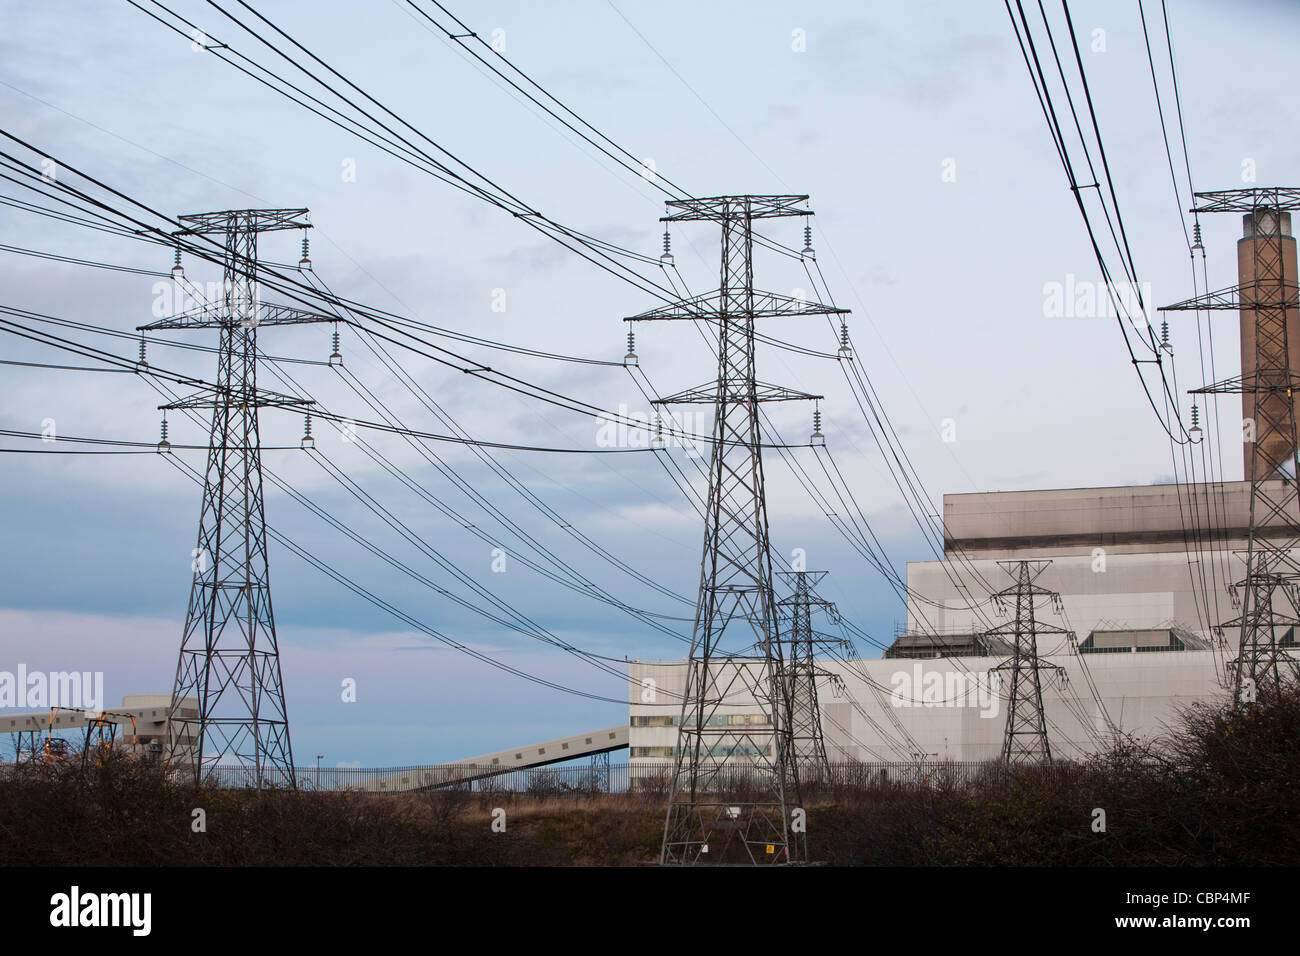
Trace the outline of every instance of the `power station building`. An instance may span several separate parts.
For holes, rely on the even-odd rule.
[[[1229,698],[1227,663],[1237,655],[1237,629],[1218,627],[1238,614],[1233,584],[1244,577],[1244,557],[1253,516],[1258,544],[1289,550],[1300,537],[1300,516],[1270,503],[1291,501],[1279,475],[1292,473],[1295,446],[1289,385],[1300,373],[1300,304],[1297,300],[1297,250],[1286,205],[1300,201],[1298,190],[1250,189],[1198,195],[1208,210],[1247,208],[1237,249],[1238,286],[1169,307],[1174,310],[1239,309],[1242,375],[1210,390],[1241,395],[1244,481],[944,495],[944,560],[908,563],[907,626],[879,660],[823,662],[818,694],[829,760],[985,760],[999,757],[1006,723],[999,668],[1012,650],[987,632],[1009,618],[988,596],[1011,583],[1002,562],[1044,561],[1035,583],[1060,595],[1058,614],[1047,611],[1047,623],[1064,631],[1039,638],[1047,732],[1054,755],[1069,756],[1092,750],[1112,731],[1143,737],[1161,734],[1183,705]],[[677,662],[631,666],[629,743],[632,763],[669,764],[674,756],[687,665]],[[726,700],[712,719],[721,723],[768,726],[770,718],[754,699]],[[1279,637],[1279,648],[1297,649],[1295,629]]]
[[[1233,548],[1241,548],[1249,486],[1239,482],[1191,488],[1173,485],[952,495],[944,496],[945,560],[908,563],[908,628],[879,659],[820,663],[827,675],[819,681],[819,702],[830,761],[987,760],[999,757],[1006,724],[1006,685],[997,667],[1010,657],[1010,647],[984,633],[1007,618],[986,599],[972,602],[971,595],[997,590],[1010,581],[1000,560],[1051,560],[1036,582],[1060,594],[1062,614],[1055,616],[1045,602],[1039,612],[1045,623],[1073,631],[1074,639],[1056,633],[1040,638],[1044,702],[1052,753],[1066,758],[1095,750],[1112,728],[1138,737],[1159,735],[1189,703],[1224,698],[1225,649],[1204,609],[1198,581],[1222,581]],[[632,665],[629,743],[632,763],[668,764],[673,757],[687,666],[677,662]],[[1188,555],[1189,503],[1227,505],[1240,530],[1198,557],[1194,543]],[[752,698],[728,701],[713,719],[755,723],[768,719]],[[1230,605],[1225,591],[1218,610],[1227,620]]]

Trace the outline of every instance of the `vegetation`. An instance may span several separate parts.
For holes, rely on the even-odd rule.
[[[978,780],[889,781],[864,774],[862,781],[807,793],[810,857],[833,865],[1074,866],[1292,865],[1300,854],[1300,693],[1292,691],[1239,709],[1198,705],[1183,712],[1173,732],[1156,742],[1127,742],[1082,763],[1010,770],[991,765]],[[573,794],[439,791],[398,795],[193,788],[170,779],[158,768],[116,754],[83,771],[80,761],[9,767],[0,779],[0,865],[636,865],[656,859],[663,826],[664,794]],[[496,809],[505,810],[505,833],[492,830]],[[203,810],[203,833],[194,829],[198,809]]]

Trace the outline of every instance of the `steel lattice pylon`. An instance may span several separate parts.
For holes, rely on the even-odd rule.
[[[782,719],[789,709],[782,692],[783,655],[773,585],[761,449],[760,402],[819,398],[755,380],[755,318],[836,313],[846,311],[777,294],[753,290],[753,221],[763,218],[809,215],[806,196],[727,196],[670,201],[664,221],[712,221],[721,226],[721,279],[718,291],[685,299],[627,320],[708,320],[718,333],[716,382],[658,400],[657,404],[692,403],[713,405],[714,416],[700,588],[661,853],[661,864],[806,862],[803,833],[792,831],[787,810],[787,756],[791,746],[790,729]],[[730,770],[737,769],[749,777],[757,764],[765,792],[751,798],[726,800]],[[743,706],[746,711],[718,713],[722,701]]]
[[[816,665],[815,648],[826,641],[813,627],[812,616],[814,609],[822,610],[835,617],[834,605],[819,598],[813,590],[827,573],[800,570],[777,573],[790,582],[793,594],[777,603],[788,611],[789,623],[785,644],[788,649],[782,676],[784,686],[782,695],[787,707],[786,724],[789,728],[790,746],[787,770],[797,797],[801,802],[805,783],[829,779],[829,763],[826,750],[816,681],[819,677],[834,678]]]
[[[1243,374],[1195,391],[1191,394],[1242,394],[1246,479],[1250,484],[1250,507],[1244,577],[1233,585],[1233,597],[1240,600],[1240,614],[1220,626],[1239,629],[1238,656],[1228,664],[1233,674],[1233,702],[1252,701],[1259,691],[1275,691],[1284,683],[1300,680],[1300,661],[1282,642],[1300,626],[1300,596],[1296,595],[1300,569],[1295,553],[1300,546],[1300,495],[1294,391],[1300,384],[1292,357],[1300,348],[1296,339],[1298,312],[1295,241],[1286,231],[1290,211],[1300,209],[1300,189],[1269,187],[1198,193],[1192,212],[1233,212],[1245,214],[1246,235],[1239,244],[1241,283],[1166,307],[1161,311],[1238,310],[1241,314],[1243,330]],[[1253,332],[1254,350],[1246,347]],[[1245,368],[1252,357],[1254,369]]]
[[[339,321],[337,317],[260,303],[257,280],[257,236],[259,232],[309,228],[306,209],[224,211],[179,217],[187,226],[177,236],[215,236],[224,244],[222,299],[145,326],[140,330],[219,329],[218,371],[215,385],[161,409],[213,409],[192,583],[169,715],[166,760],[201,781],[219,762],[247,767],[255,784],[294,785],[293,763],[269,581],[258,421],[259,407],[308,407],[311,401],[257,389],[257,331],[260,326]],[[198,700],[197,714],[184,703],[189,699]]]
[[[609,750],[590,755],[590,763],[591,785],[593,791],[603,793],[612,793],[610,755]]]
[[[1051,562],[1047,560],[999,561],[1015,583],[993,596],[998,608],[1009,608],[1014,616],[1007,623],[986,632],[986,636],[998,637],[1011,642],[1012,656],[994,669],[1009,685],[1007,720],[1002,751],[1002,762],[1009,764],[1051,764],[1052,758],[1042,694],[1042,671],[1060,671],[1056,665],[1042,663],[1038,656],[1037,639],[1040,634],[1070,634],[1067,630],[1040,622],[1036,614],[1036,602],[1047,597],[1059,608],[1059,595],[1035,584],[1036,579]]]

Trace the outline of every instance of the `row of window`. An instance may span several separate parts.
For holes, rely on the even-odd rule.
[[[1131,645],[1111,646],[1088,646],[1082,643],[1078,649],[1080,654],[1130,653],[1135,652],[1171,652],[1184,651],[1188,648],[1181,644],[1173,645],[1143,645],[1135,646]]]
[[[766,714],[715,714],[707,718],[705,726],[766,725],[770,723]],[[676,726],[681,722],[680,715],[632,715],[630,721],[632,727],[663,727]],[[694,715],[688,714],[686,720],[688,726],[696,724]]]
[[[711,756],[771,756],[771,745],[760,748],[749,745],[715,745],[707,748],[701,748],[701,753]],[[648,757],[671,758],[678,755],[678,748],[671,746],[632,746],[630,750],[630,757]]]

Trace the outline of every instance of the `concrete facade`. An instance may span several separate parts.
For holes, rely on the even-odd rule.
[[[1004,657],[970,657],[957,659],[913,660],[882,659],[825,663],[825,669],[840,678],[842,690],[829,678],[818,685],[828,757],[833,762],[856,760],[867,762],[991,760],[999,756],[1005,728],[1005,691],[990,673]],[[1045,662],[1062,670],[1044,681],[1044,695],[1052,752],[1066,758],[1097,750],[1093,731],[1106,730],[1081,668],[1086,664],[1110,717],[1122,732],[1144,737],[1162,734],[1181,709],[1198,701],[1227,699],[1218,679],[1219,665],[1212,650],[1087,655],[1059,654],[1046,656]],[[637,663],[631,667],[630,759],[633,764],[668,765],[674,756],[686,667],[682,663]],[[756,712],[752,701],[736,700],[719,709],[727,715]],[[644,699],[653,687],[653,703]]]
[[[1008,619],[986,596],[1012,583],[999,560],[1050,559],[1037,583],[1062,595],[1062,614],[1054,614],[1044,601],[1039,617],[1074,634],[1045,636],[1038,645],[1045,664],[1059,668],[1044,676],[1044,699],[1053,754],[1066,758],[1096,750],[1106,725],[1088,678],[1118,731],[1144,739],[1163,734],[1181,709],[1199,701],[1224,701],[1227,651],[1214,626],[1235,614],[1225,583],[1239,578],[1249,512],[1249,485],[1240,481],[1191,486],[1164,485],[953,495],[944,496],[946,560],[908,563],[908,632],[898,643],[898,657],[822,664],[832,677],[819,682],[823,729],[831,761],[990,760],[1000,755],[1006,720],[1006,689],[994,669],[1007,658],[970,638]],[[685,674],[684,663],[636,663],[630,668],[630,758],[633,764],[669,764],[674,756]],[[753,700],[736,699],[719,708],[720,722],[760,710]],[[927,635],[935,636],[933,654],[924,654]],[[1213,541],[1195,529],[1217,528]]]
[[[908,602],[908,633],[960,634],[984,629],[997,612],[988,603],[972,607],[971,599],[1008,586],[1010,579],[998,561],[1043,558],[1052,562],[1037,582],[1061,595],[1064,614],[1048,622],[1074,630],[1081,642],[1093,631],[1132,628],[1174,628],[1197,636],[1207,647],[1220,644],[1215,627],[1235,614],[1226,585],[1244,574],[1243,548],[1249,519],[1250,487],[1245,481],[1210,484],[1166,485],[950,495],[944,496],[945,561],[911,562],[908,566],[908,583],[922,598]],[[1215,527],[1213,538],[1202,529]]]

